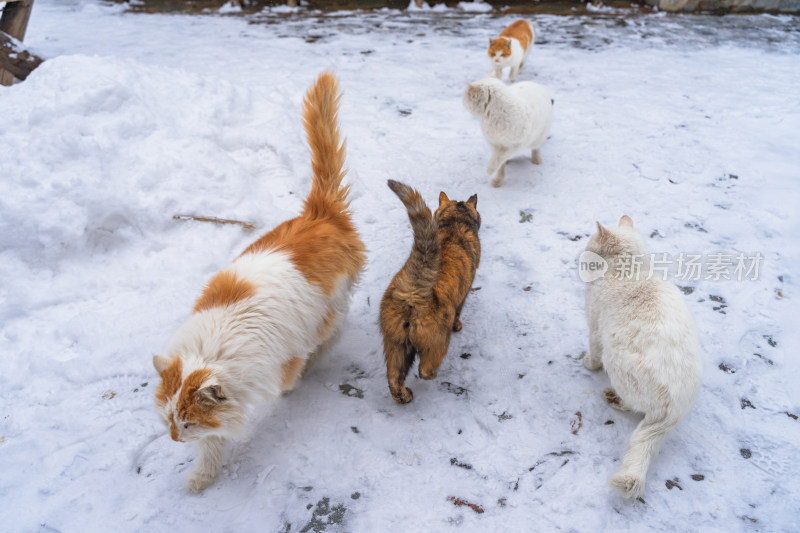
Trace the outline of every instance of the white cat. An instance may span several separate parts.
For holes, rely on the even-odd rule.
[[[520,82],[510,86],[493,77],[488,77],[478,81],[468,83],[463,98],[464,105],[469,112],[480,118],[482,130],[492,149],[492,155],[486,172],[493,177],[491,184],[499,188],[504,178],[505,163],[519,151],[530,149],[532,163],[541,164],[540,147],[548,136],[552,112],[552,102],[546,88],[533,82]]]
[[[590,370],[605,368],[613,387],[604,391],[605,400],[614,408],[644,413],[645,417],[632,434],[619,471],[609,479],[609,485],[628,498],[636,498],[643,492],[647,472],[667,435],[683,418],[694,404],[702,379],[702,362],[694,323],[680,291],[670,282],[659,279],[646,279],[649,265],[643,240],[629,216],[622,216],[616,229],[607,229],[597,223],[598,231],[588,242],[586,249],[599,255],[609,264],[604,277],[586,284],[586,314],[589,330],[590,352],[584,359],[584,366]],[[643,260],[640,275],[629,278],[617,274],[629,267],[634,256]]]

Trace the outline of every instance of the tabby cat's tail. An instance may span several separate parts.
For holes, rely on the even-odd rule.
[[[407,276],[407,280],[414,285],[414,288],[425,294],[430,294],[437,280],[440,266],[440,243],[438,235],[438,228],[430,210],[418,192],[404,184],[393,180],[388,180],[388,186],[400,199],[406,207],[414,235],[414,241],[411,253],[403,269]]]
[[[312,219],[322,218],[347,211],[349,204],[347,197],[350,186],[342,186],[341,182],[346,172],[344,168],[345,156],[345,146],[341,140],[337,116],[341,96],[335,76],[330,72],[324,72],[318,78],[314,85],[306,92],[303,109],[303,121],[311,151],[313,178],[311,190],[305,202],[303,214]]]

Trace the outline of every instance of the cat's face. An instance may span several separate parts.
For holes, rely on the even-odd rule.
[[[434,214],[439,226],[456,223],[460,223],[472,228],[476,234],[481,226],[481,217],[477,210],[477,194],[472,195],[466,202],[450,200],[444,192],[440,192],[439,201],[439,205]]]
[[[507,62],[511,55],[511,40],[504,38],[500,38],[496,39],[490,39],[490,45],[488,50],[488,54],[494,65],[502,65]]]
[[[158,355],[153,358],[154,366],[159,373],[162,380],[156,390],[156,404],[159,414],[170,433],[172,439],[179,442],[190,442],[221,432],[228,401],[219,384],[215,382],[212,370],[208,368],[193,371],[184,376],[183,371],[183,360],[177,356],[172,359]]]
[[[597,222],[597,232],[590,238],[585,250],[593,252],[605,258],[610,258],[621,254],[640,255],[646,254],[646,249],[641,236],[634,226],[631,218],[624,214],[620,219],[617,227],[612,229],[607,228]]]

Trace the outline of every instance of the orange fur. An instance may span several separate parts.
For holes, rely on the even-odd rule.
[[[179,418],[186,422],[212,428],[220,427],[221,421],[213,414],[216,406],[204,404],[200,401],[196,393],[199,391],[202,385],[211,375],[211,369],[205,368],[190,373],[185,379],[176,405]]]
[[[527,50],[533,39],[533,36],[530,25],[527,21],[521,20],[517,20],[511,24],[501,32],[500,37],[512,38],[516,38],[519,42],[523,50]]]
[[[306,199],[303,214],[312,219],[324,217],[333,211],[345,212],[349,204],[347,198],[350,186],[341,186],[341,181],[346,173],[344,169],[345,155],[345,144],[339,140],[338,109],[341,96],[335,76],[330,71],[319,75],[318,81],[306,92],[303,110],[303,121],[312,155],[312,169],[314,177],[310,194]]]
[[[247,248],[241,255],[269,250],[284,251],[289,254],[293,263],[304,275],[308,281],[319,286],[327,296],[330,296],[337,286],[340,278],[343,274],[350,278],[357,276],[366,261],[366,250],[347,213],[332,214],[325,220],[309,220],[305,214],[281,224]]]
[[[334,310],[329,310],[319,331],[318,338],[322,341],[328,338],[333,331],[334,324],[338,315]]]
[[[157,388],[155,394],[158,405],[164,405],[170,397],[174,395],[180,388],[182,380],[182,361],[180,357],[174,357],[169,365],[160,375],[162,381]]]
[[[504,37],[499,37],[496,39],[490,40],[490,44],[488,52],[489,57],[493,57],[499,52],[503,57],[507,57],[511,55],[511,51],[510,40]]]
[[[256,290],[253,284],[246,280],[238,277],[233,273],[224,271],[214,276],[209,282],[202,294],[195,304],[193,311],[195,313],[215,307],[224,307],[232,304],[244,299],[255,295]]]
[[[294,386],[295,382],[299,376],[305,364],[305,360],[299,357],[295,357],[282,365],[282,379],[281,390],[291,390]]]
[[[305,202],[304,209],[300,216],[281,224],[249,246],[241,255],[271,250],[287,252],[295,265],[309,281],[321,287],[326,296],[331,296],[343,276],[352,280],[358,275],[366,261],[366,250],[350,218],[347,196],[349,187],[340,185],[345,172],[343,168],[345,155],[344,143],[340,142],[337,121],[337,111],[340,97],[335,77],[327,71],[321,75],[316,83],[306,94],[303,114],[304,124],[312,154],[312,167],[314,174],[311,190]]]

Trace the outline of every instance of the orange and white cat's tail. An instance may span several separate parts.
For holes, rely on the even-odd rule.
[[[407,282],[410,286],[405,288],[422,292],[421,297],[429,294],[438,279],[440,264],[440,244],[437,225],[430,210],[417,190],[399,182],[392,180],[388,180],[388,186],[400,199],[406,207],[414,235],[414,241],[412,251],[402,271],[406,275],[403,280],[398,279],[397,283]]]
[[[305,202],[303,214],[312,219],[322,218],[347,211],[349,204],[347,198],[349,187],[340,185],[344,176],[345,148],[344,144],[340,139],[340,133],[337,118],[341,94],[339,93],[337,80],[332,72],[323,72],[305,95],[303,110],[303,121],[311,151],[311,157],[313,176],[311,191]]]

